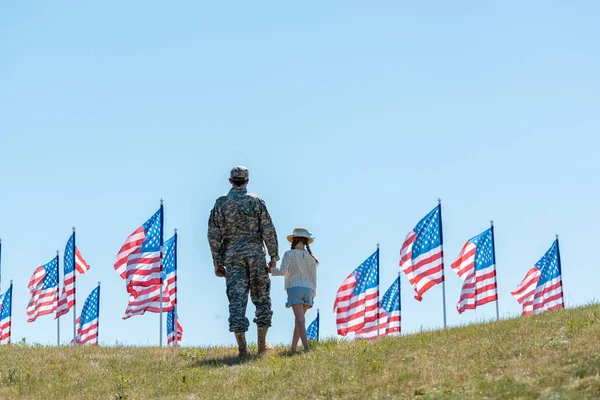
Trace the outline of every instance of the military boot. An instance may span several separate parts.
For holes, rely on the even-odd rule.
[[[268,331],[268,327],[259,327],[258,330],[258,355],[263,354],[268,350],[272,350],[273,346],[270,344],[266,342],[266,336]]]
[[[247,356],[248,352],[247,344],[244,331],[240,333],[235,333],[235,335],[238,347],[238,356],[241,357]]]

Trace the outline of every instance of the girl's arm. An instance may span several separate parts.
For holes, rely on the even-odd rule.
[[[289,265],[289,258],[288,253],[285,253],[280,268],[274,267],[273,266],[270,270],[271,274],[275,276],[281,276],[285,275],[288,269]]]

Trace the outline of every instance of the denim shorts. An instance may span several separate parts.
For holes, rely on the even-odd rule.
[[[307,305],[312,308],[313,302],[314,292],[312,289],[304,287],[293,287],[287,289],[288,299],[286,305],[289,309],[293,304],[302,304]]]

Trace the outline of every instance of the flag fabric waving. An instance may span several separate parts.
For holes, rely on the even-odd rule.
[[[177,327],[177,343],[176,345],[180,345],[182,341],[183,329],[175,310],[172,310],[167,315],[167,339],[168,345],[175,345],[175,336],[174,321],[176,321]]]
[[[120,250],[115,261],[114,268],[126,282],[127,290],[132,296],[137,297],[141,288],[148,288],[161,282],[161,252],[163,209],[162,204],[160,209],[140,227],[133,232],[127,239],[125,243]]]
[[[315,319],[309,326],[307,330],[307,336],[309,340],[313,340],[318,341],[319,339],[319,330],[320,316],[319,311],[317,311],[317,315]]]
[[[77,344],[81,345],[89,343],[90,344],[98,344],[99,312],[99,304],[100,286],[97,286],[90,294],[84,303],[80,317],[78,317],[76,321],[77,329]]]
[[[12,291],[13,287],[11,283],[8,290],[5,293],[0,295],[0,345],[6,345],[10,344],[11,340],[11,331],[12,297]]]
[[[338,334],[344,336],[350,332],[354,332],[362,328],[365,324],[376,320],[378,312],[378,301],[379,295],[378,290],[379,250],[377,250],[355,270],[348,276],[339,289],[336,295],[334,306]]]
[[[31,298],[27,308],[28,322],[32,322],[36,320],[38,316],[51,314],[56,310],[58,297],[58,269],[59,265],[58,256],[51,261],[44,265],[37,268],[31,278],[28,286]]]
[[[163,297],[162,308],[163,312],[171,312],[176,304],[177,288],[177,234],[173,237],[163,244],[164,254],[164,264],[162,272],[162,277]],[[128,305],[123,319],[127,319],[136,315],[142,315],[146,312],[160,313],[160,284],[155,284],[149,287],[144,287],[138,288],[137,297],[130,294]]]
[[[163,246],[164,257],[163,262],[163,270],[162,274],[165,285],[165,292],[168,292],[170,303],[174,306],[177,302],[177,233],[172,238],[166,241]]]
[[[402,246],[400,254],[401,256],[400,267],[407,276],[416,293],[415,299],[421,301],[424,293],[431,287],[444,281],[443,262],[443,255],[441,221],[441,203],[421,220],[412,231],[408,233]]]
[[[76,274],[84,274],[90,267],[85,261],[78,250],[75,246],[75,233],[73,233],[69,239],[66,246],[63,260],[64,268],[64,284],[61,295],[59,299],[55,318],[58,318],[68,312],[73,305],[75,305],[76,297],[76,288],[75,284],[76,278]]]
[[[560,261],[559,244],[557,239],[541,259],[528,272],[523,280],[515,290],[511,293],[522,306],[522,315],[538,314],[545,311],[556,309],[564,308],[562,284]]]
[[[494,248],[492,227],[484,232],[470,239],[464,246],[456,261],[451,266],[452,268],[464,282],[462,287],[460,299],[457,305],[458,312],[462,314],[466,309],[474,309],[479,306],[498,300],[494,252]]]
[[[386,292],[381,301],[381,304],[379,318],[379,338],[392,333],[401,331],[401,316],[400,293],[400,278],[398,277]],[[373,339],[377,338],[377,322],[374,321],[366,324],[363,328],[356,332],[355,339]]]

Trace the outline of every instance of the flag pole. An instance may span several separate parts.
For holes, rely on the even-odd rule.
[[[562,275],[562,271],[561,258],[559,244],[559,235],[557,234],[556,233],[557,250],[558,268],[561,279],[561,297],[563,310],[565,307],[564,294],[562,279],[563,281]]]
[[[98,346],[99,342],[99,331],[100,309],[100,286],[101,282],[99,280],[98,282],[98,292],[97,311],[97,334],[96,343]]]
[[[178,252],[177,245],[177,230],[175,227],[174,232],[174,258],[175,280],[175,299],[173,307],[173,316],[174,320],[173,323],[175,338],[174,345],[176,348],[179,344],[178,339],[178,330],[177,317],[178,319],[177,310],[177,250]]]
[[[377,337],[379,340],[380,334],[380,307],[379,303],[380,299],[380,266],[380,245],[381,244],[377,243]]]
[[[160,201],[160,277],[159,300],[160,304],[159,307],[159,347],[162,347],[162,340],[163,312],[163,281],[162,277],[163,261],[163,229],[164,217],[163,198]]]
[[[492,247],[492,253],[494,265],[495,272],[496,294],[497,297],[496,302],[496,310],[497,320],[499,320],[499,298],[497,271],[496,258],[495,245],[494,226],[494,222],[492,219],[490,222],[491,227]]]
[[[57,281],[57,289],[56,300],[56,304],[58,307],[59,294],[59,290],[60,284],[59,286],[60,278],[59,280],[60,275],[59,260],[59,250],[57,250],[56,253],[56,261],[57,267],[56,265]],[[56,318],[57,322],[57,346],[60,347],[60,318]]]
[[[317,309],[317,342],[319,342],[320,338],[320,311],[321,310]]]
[[[14,281],[10,280],[10,284],[9,289],[11,291],[11,295],[10,310],[9,309],[11,321],[11,326],[9,332],[9,341],[8,339],[9,344],[11,343],[12,339],[12,315],[13,295],[12,291],[13,287],[13,282]]]
[[[73,281],[74,289],[74,293],[73,316],[73,346],[77,345],[76,322],[76,298],[77,294],[76,285],[77,280],[76,259],[75,251],[76,247],[76,234],[75,232],[76,228],[72,226],[73,234],[73,256],[72,254],[73,260],[73,269],[74,283]]]
[[[442,257],[442,275],[443,279],[442,283],[443,299],[443,315],[444,329],[448,328],[447,327],[446,301],[446,295],[445,278],[444,269],[443,246],[443,239],[442,216],[442,211],[441,202],[442,202],[441,198],[438,198],[439,215],[440,237],[440,242]]]

